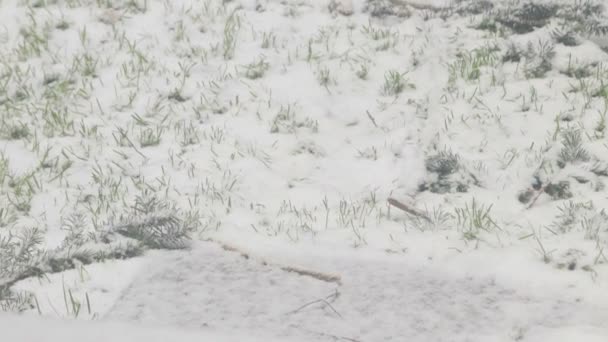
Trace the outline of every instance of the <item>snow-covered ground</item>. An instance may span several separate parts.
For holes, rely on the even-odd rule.
[[[102,334],[107,341],[148,341],[146,336],[153,336],[157,340],[206,338],[213,341],[235,340],[264,341],[272,337],[280,341],[536,341],[605,341],[607,332],[605,318],[608,314],[605,291],[588,282],[567,281],[541,269],[528,269],[530,281],[509,277],[515,270],[492,272],[488,267],[489,262],[473,257],[467,263],[439,265],[427,260],[412,260],[401,255],[389,256],[382,253],[337,250],[276,247],[264,255],[255,255],[243,249],[236,251],[206,242],[198,244],[188,251],[151,253],[146,262],[135,268],[137,275],[116,299],[106,294],[114,289],[99,284],[98,280],[119,279],[104,272],[92,272],[91,278],[81,282],[68,275],[63,281],[99,299],[115,302],[112,307],[93,306],[104,311],[100,319],[123,324],[79,325],[23,318],[16,323],[0,321],[0,329],[9,331],[9,340],[22,341],[28,336],[32,342],[46,336],[76,341],[81,336]],[[62,293],[54,284],[63,282],[57,280],[24,288],[59,302],[62,298],[53,298],[52,293]],[[42,328],[29,330],[23,326],[35,326]],[[476,271],[462,269],[476,266]]]
[[[161,329],[156,336],[239,340],[348,341],[601,341],[608,340],[608,225],[606,181],[608,177],[608,67],[608,16],[600,1],[573,1],[231,0],[0,0],[0,309],[28,313],[21,317],[1,316],[0,339],[36,341],[47,334],[76,339],[89,331],[115,331],[111,338],[148,341],[150,325]],[[51,317],[105,322],[54,322]]]
[[[138,341],[155,342],[174,341],[189,342],[212,341],[216,342],[257,341],[284,341],[299,342],[295,339],[281,339],[275,340],[270,337],[257,338],[250,335],[245,335],[238,332],[213,332],[190,329],[164,328],[148,325],[142,325],[108,322],[71,322],[54,319],[43,319],[35,317],[18,317],[0,314],[0,328],[2,328],[3,338],[8,341],[33,342],[48,341],[77,341],[84,340],[94,342],[112,341],[117,342],[129,342]],[[574,329],[569,328],[549,329],[540,329],[533,334],[520,340],[530,342],[541,342],[545,341],[560,342],[580,341],[595,342],[605,341],[605,336],[592,328],[586,327],[578,327]],[[503,340],[488,338],[482,341],[501,341]]]
[[[3,340],[8,341],[30,342],[51,341],[80,341],[103,342],[107,341],[122,342],[144,341],[149,342],[164,342],[169,341],[192,342],[210,341],[225,342],[250,341],[254,342],[269,341],[278,341],[268,337],[259,339],[236,332],[214,332],[173,328],[166,328],[149,325],[138,325],[114,322],[79,322],[54,319],[44,319],[37,317],[17,317],[4,314],[0,314],[0,324]]]

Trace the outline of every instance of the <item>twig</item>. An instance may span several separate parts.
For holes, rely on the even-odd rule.
[[[119,133],[128,143],[135,151],[137,153],[146,160],[148,160],[148,157],[139,150],[135,145],[129,138],[124,130],[119,127],[117,127]]]
[[[542,182],[540,184],[541,186],[536,195],[526,208],[526,210],[530,209],[536,202],[541,195],[545,192],[546,187],[552,184],[550,179],[544,186]],[[543,159],[537,169],[537,171],[540,171],[542,168],[545,161],[544,159]]]
[[[286,314],[288,315],[296,313],[304,309],[305,308],[318,303],[322,303],[329,307],[338,317],[342,318],[341,314],[334,308],[328,300],[335,300],[338,296],[339,298],[339,291],[338,293],[337,291],[330,295],[325,298],[315,300],[311,302],[305,304],[294,310],[287,313]]]
[[[536,202],[540,196],[544,193],[545,188],[544,186],[539,190],[538,191],[536,195],[533,199],[528,205],[526,208],[527,210],[531,208]]]
[[[376,128],[378,128],[378,126],[374,118],[368,110],[366,110],[366,113],[368,117]]]
[[[338,275],[323,273],[317,271],[313,271],[295,267],[291,266],[274,265],[262,259],[260,260],[263,265],[269,265],[275,267],[277,267],[281,270],[286,272],[295,273],[300,275],[310,277],[322,281],[329,283],[335,283],[341,286],[341,277]],[[244,251],[239,248],[232,246],[216,240],[209,240],[220,245],[223,250],[227,251],[237,253],[242,257],[246,259],[250,259],[251,258],[250,254]]]
[[[431,223],[432,223],[432,221],[426,214],[399,201],[393,198],[388,198],[388,203],[393,206],[404,211],[409,214],[419,217]]]
[[[339,276],[335,275],[326,274],[314,271],[306,270],[293,267],[289,266],[281,267],[282,271],[296,273],[300,275],[305,276],[311,277],[325,282],[331,282],[339,284],[342,282]]]

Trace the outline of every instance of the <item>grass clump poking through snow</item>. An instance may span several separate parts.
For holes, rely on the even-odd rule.
[[[135,203],[132,208],[133,212],[127,217],[122,219],[123,223],[113,228],[113,231],[123,236],[133,239],[142,243],[145,247],[155,249],[178,249],[185,248],[192,232],[196,230],[197,217],[182,217],[181,213],[172,205],[166,202],[161,200],[156,196],[148,192],[145,192],[136,198]]]
[[[458,4],[455,12],[461,15],[473,15],[484,14],[483,19],[476,29],[498,32],[503,36],[507,30],[515,34],[527,34],[539,29],[547,27],[553,22],[568,29],[555,37],[557,42],[569,46],[575,46],[580,43],[575,34],[588,34],[605,35],[608,31],[608,26],[604,13],[604,4],[600,1],[588,0],[556,2],[527,1],[499,2],[493,3],[489,1],[481,0],[477,1],[462,1]]]
[[[265,59],[263,56],[256,61],[249,64],[245,66],[245,76],[249,79],[255,80],[263,77],[270,67],[269,63]]]
[[[590,156],[586,149],[583,146],[583,140],[582,136],[581,131],[577,129],[569,128],[562,133],[562,144],[563,146],[559,154],[558,165],[562,168],[571,163],[582,162],[586,162],[590,160]]]
[[[547,4],[531,2],[526,2],[517,7],[512,9],[508,9],[500,13],[496,20],[504,26],[508,28],[517,34],[522,34],[531,32],[538,28],[544,27],[557,13],[559,6],[554,4]]]
[[[241,19],[236,9],[227,19],[225,23],[224,29],[223,46],[223,59],[228,60],[233,59],[237,44],[238,35],[241,25]]]
[[[10,288],[14,283],[22,279],[33,276],[40,276],[42,272],[39,267],[40,260],[45,256],[40,247],[44,239],[42,232],[35,228],[23,230],[21,234],[0,238],[0,310],[5,311],[15,311],[19,312],[32,308],[31,301],[31,296],[12,292]]]
[[[544,192],[548,194],[554,200],[560,200],[567,199],[573,197],[573,195],[570,190],[570,182],[565,180],[562,181],[549,183],[544,188]]]
[[[497,60],[496,52],[498,51],[498,48],[493,46],[486,46],[474,50],[471,52],[464,52],[458,53],[456,61],[448,65],[449,73],[449,83],[453,85],[456,80],[460,78],[467,81],[478,80],[482,73],[482,68],[492,66]]]
[[[143,148],[156,146],[160,144],[163,132],[163,129],[159,127],[155,128],[148,128],[141,130],[139,138],[139,142],[141,147]]]
[[[458,171],[460,166],[459,160],[460,160],[459,156],[451,151],[447,150],[438,152],[440,153],[432,156],[427,159],[425,164],[428,171],[436,173],[441,177],[445,177]]]
[[[479,238],[479,233],[483,231],[487,232],[499,228],[490,214],[492,207],[492,205],[487,206],[480,204],[474,199],[472,199],[471,203],[466,203],[464,207],[455,209],[458,227],[463,231],[463,237],[467,240],[475,240]]]
[[[406,88],[412,86],[408,82],[406,76],[405,78],[405,73],[401,73],[395,70],[390,70],[385,74],[383,87],[382,88],[382,94],[387,95],[396,96],[403,92]]]
[[[526,78],[543,78],[552,68],[552,61],[555,55],[554,45],[549,41],[543,41],[539,40],[536,45],[531,42],[528,43],[527,48],[524,54],[526,58],[524,71]]]
[[[463,166],[459,156],[451,151],[446,149],[428,157],[425,162],[425,168],[430,174],[429,179],[418,188],[422,191],[428,190],[434,193],[442,194],[458,192],[462,193],[467,192],[471,184],[478,184],[477,178]]]
[[[126,259],[142,255],[146,249],[177,249],[186,248],[192,233],[198,228],[200,221],[198,214],[190,212],[182,213],[167,202],[144,190],[141,195],[137,196],[129,214],[121,218],[121,224],[113,226],[106,230],[87,232],[87,219],[82,215],[74,215],[66,220],[63,229],[68,231],[64,241],[57,249],[45,250],[41,244],[44,240],[42,232],[38,228],[24,229],[21,234],[0,238],[0,308],[13,311],[20,311],[31,308],[31,297],[11,291],[10,287],[18,281],[31,277],[41,276],[47,273],[55,273],[73,269],[79,266],[112,259]]]
[[[551,34],[556,43],[571,47],[580,45],[580,41],[575,32],[571,30],[565,30],[555,29]]]
[[[285,106],[281,106],[271,123],[270,133],[295,133],[301,130],[306,130],[312,133],[318,133],[319,129],[319,122],[308,117],[301,119],[297,117],[296,106],[290,105]]]

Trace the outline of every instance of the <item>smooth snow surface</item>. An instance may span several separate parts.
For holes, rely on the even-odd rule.
[[[145,270],[106,316],[112,319],[194,328],[208,328],[230,331],[247,331],[251,337],[271,333],[282,339],[296,338],[308,341],[333,341],[337,339],[363,341],[510,341],[520,336],[558,336],[562,328],[570,334],[567,341],[578,333],[575,327],[590,325],[582,333],[594,333],[598,336],[608,336],[606,325],[607,310],[571,296],[569,291],[560,299],[523,289],[508,288],[491,277],[454,276],[424,264],[416,266],[397,257],[366,258],[354,253],[337,257],[308,257],[307,265],[317,264],[330,275],[340,275],[340,284],[281,270],[281,264],[267,264],[254,257],[245,258],[235,252],[228,252],[216,245],[205,243],[187,252],[160,253],[150,260]],[[535,337],[524,341],[541,341]]]
[[[80,341],[95,342],[219,342],[239,342],[243,341],[258,342],[280,342],[267,337],[258,339],[253,337],[232,332],[227,333],[191,330],[176,328],[165,328],[149,325],[138,325],[114,322],[95,322],[71,321],[36,317],[32,316],[13,316],[5,314],[0,314],[0,332],[2,336],[2,341],[13,342],[76,342]]]

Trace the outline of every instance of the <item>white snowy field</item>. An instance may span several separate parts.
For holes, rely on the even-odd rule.
[[[112,331],[105,339],[132,341],[176,339],[318,341],[604,341],[608,339],[608,223],[606,182],[608,178],[608,34],[608,13],[602,1],[253,0],[0,0],[0,311],[26,313],[22,316],[0,316],[0,339],[18,341],[47,339],[73,341]]]

